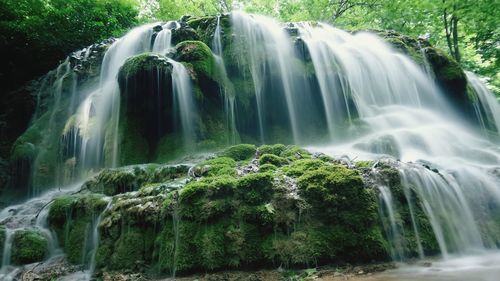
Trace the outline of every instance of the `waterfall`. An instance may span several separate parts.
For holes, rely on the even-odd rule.
[[[466,71],[467,78],[469,83],[473,88],[477,94],[477,98],[474,103],[474,106],[476,113],[477,118],[480,120],[482,127],[483,131],[491,130],[496,132],[497,134],[500,133],[500,105],[498,101],[493,94],[480,79],[480,78],[473,73],[468,71]]]
[[[280,24],[267,17],[247,14],[240,12],[232,12],[233,31],[238,35],[234,44],[246,47],[239,52],[241,65],[248,65],[254,89],[260,133],[260,139],[263,143],[266,139],[266,127],[269,121],[267,116],[268,112],[265,106],[272,106],[274,112],[278,110],[275,104],[270,105],[265,103],[271,102],[270,93],[279,93],[278,99],[285,102],[285,112],[278,112],[287,116],[288,124],[282,124],[290,126],[293,143],[300,143],[303,114],[305,103],[301,103],[303,99],[308,98],[308,84],[297,64],[300,61],[288,36]]]
[[[129,32],[110,46],[103,59],[100,76],[99,87],[94,94],[88,95],[94,108],[95,114],[92,118],[96,118],[94,128],[91,129],[95,140],[88,143],[83,155],[84,159],[93,159],[98,163],[102,162],[102,156],[104,141],[104,136],[107,125],[111,129],[112,139],[110,144],[112,153],[110,164],[114,167],[118,164],[118,140],[119,136],[118,132],[119,114],[119,88],[117,80],[117,76],[120,68],[129,57],[149,51],[151,39],[153,32],[152,28],[157,24],[149,24],[135,28]],[[90,118],[84,121],[86,124],[90,124]],[[86,113],[85,116],[92,116],[92,113]],[[107,123],[111,120],[112,124]]]
[[[172,46],[171,47],[172,34],[172,30],[180,27],[179,23],[174,21],[170,21],[162,26],[162,30],[156,35],[153,46],[152,51],[160,54],[165,55]]]
[[[64,83],[66,78],[70,76],[71,70],[69,59],[68,58],[61,64],[60,64],[55,72],[55,81],[52,87],[53,103],[50,112],[48,112],[48,120],[46,130],[48,131],[43,136],[41,142],[41,147],[43,147],[34,161],[33,182],[30,189],[30,197],[39,196],[41,192],[40,187],[43,183],[37,181],[41,168],[45,164],[42,155],[52,152],[47,149],[54,141],[54,136],[57,135],[58,128],[56,120],[60,118],[67,118],[67,116],[59,116],[59,109],[64,92]],[[53,177],[57,179],[60,178],[58,174],[54,174]],[[75,95],[71,92],[71,96]]]
[[[91,256],[90,261],[88,265],[88,271],[89,281],[92,276],[95,270],[96,266],[96,256],[99,245],[100,236],[99,231],[99,226],[102,220],[103,215],[110,209],[112,205],[112,201],[111,198],[107,198],[108,202],[107,206],[106,207],[103,211],[97,218],[93,224],[92,229],[91,243],[89,244],[91,245],[90,252]]]
[[[43,236],[47,243],[47,248],[46,259],[60,255],[62,252],[58,244],[56,236],[50,229],[47,222],[48,214],[48,204],[54,199],[61,196],[75,192],[80,188],[81,184],[76,184],[62,189],[57,189],[49,191],[35,198],[29,200],[21,204],[10,206],[0,211],[0,224],[4,226],[6,235],[3,249],[2,264],[0,270],[0,279],[7,280],[14,277],[19,268],[11,265],[11,260],[12,248],[16,232],[21,231],[34,231]]]
[[[495,212],[500,206],[500,180],[494,171],[500,164],[500,152],[497,144],[477,134],[475,129],[468,127],[465,117],[459,115],[424,71],[407,57],[398,53],[380,39],[369,33],[350,34],[323,24],[316,25],[300,24],[299,30],[311,56],[326,112],[328,126],[335,144],[317,149],[335,156],[347,155],[351,158],[376,159],[389,156],[400,160],[399,171],[415,237],[415,249],[409,249],[423,256],[419,227],[416,221],[416,207],[422,210],[430,223],[442,255],[445,259],[455,254],[466,255],[496,248],[500,243],[494,234]],[[390,189],[379,185],[381,215],[390,245],[391,253],[395,260],[405,259],[406,246],[400,243],[404,234],[398,223],[398,209]],[[490,92],[486,92],[469,73],[469,82],[477,89],[483,118],[495,122],[495,114],[499,112],[498,105]],[[354,123],[349,137],[343,139],[338,137],[337,125],[340,120],[351,119],[348,99],[351,99],[362,127]],[[435,172],[423,166],[432,166]]]
[[[32,126],[39,130],[46,130],[40,140],[29,137],[29,141],[35,143],[36,155],[34,161],[29,194],[33,197],[40,194],[42,188],[69,183],[86,177],[102,167],[116,167],[120,162],[119,155],[120,133],[119,129],[120,119],[120,91],[117,77],[120,69],[130,57],[150,51],[158,52],[164,55],[171,47],[171,31],[180,27],[180,23],[172,21],[163,25],[162,30],[155,34],[158,23],[147,24],[133,29],[117,40],[109,40],[99,45],[94,45],[72,54],[55,70],[50,73],[40,82],[42,87],[37,94],[37,108]],[[182,133],[183,141],[188,147],[194,144],[196,139],[195,131],[196,111],[190,74],[184,65],[168,58],[168,63],[172,65],[172,83],[174,120],[157,120],[159,125],[171,122]],[[90,64],[88,60],[94,60],[96,70],[85,70],[83,73],[88,76],[82,77],[79,72]],[[47,98],[51,102],[46,109],[46,102],[42,100]],[[102,57],[92,57],[99,52],[103,53]],[[89,75],[86,71],[95,71]]]
[[[235,144],[237,141],[237,132],[236,123],[234,87],[228,76],[224,61],[223,54],[223,49],[221,35],[220,14],[217,18],[217,24],[214,33],[213,41],[212,46],[213,54],[219,70],[221,74],[223,82],[220,90],[223,94],[224,104],[224,111],[226,114],[226,126],[230,134],[228,142],[230,144]]]
[[[174,109],[177,109],[182,129],[184,144],[185,148],[191,146],[194,142],[196,138],[194,128],[193,112],[195,112],[195,108],[193,98],[193,93],[191,85],[191,81],[187,70],[183,64],[170,59],[167,60],[173,65],[172,75],[173,99],[174,105]]]
[[[394,204],[391,193],[388,187],[381,185],[376,186],[378,187],[380,194],[379,211],[382,219],[382,223],[387,236],[387,238],[390,242],[389,248],[390,254],[393,260],[398,261],[404,260],[406,256],[404,252],[403,244],[403,235],[396,221],[396,212],[394,209]]]
[[[231,16],[233,36],[223,37],[223,26],[219,17],[213,34],[212,51],[221,79],[209,83],[217,83],[222,94],[226,128],[229,133],[229,143],[237,143],[241,132],[254,142],[276,142],[274,133],[283,135],[280,141],[299,144],[312,139],[318,143],[325,137],[324,145],[310,148],[338,157],[369,159],[389,158],[397,164],[403,195],[415,241],[414,250],[404,243],[405,230],[399,220],[402,214],[399,199],[387,185],[377,184],[380,214],[393,259],[399,261],[410,257],[409,251],[425,257],[418,212],[423,212],[430,225],[441,254],[445,259],[455,255],[467,255],[497,248],[500,244],[500,238],[495,232],[499,222],[495,221],[500,207],[500,152],[497,138],[488,138],[477,132],[444,96],[430,76],[429,64],[425,62],[425,71],[408,57],[398,52],[380,38],[369,32],[348,33],[325,24],[302,23],[286,27],[266,17],[234,12]],[[41,91],[38,95],[36,117],[48,119],[35,164],[35,180],[48,152],[58,157],[58,152],[50,151],[59,140],[61,130],[67,143],[66,164],[79,171],[69,170],[67,177],[83,176],[104,166],[119,166],[120,91],[116,77],[125,61],[132,56],[151,51],[164,55],[172,46],[172,31],[180,27],[178,22],[169,22],[155,35],[153,28],[157,23],[137,27],[113,43],[105,53],[97,80],[84,86],[72,70],[70,59],[66,59],[52,74],[54,78],[43,80],[42,87],[52,88],[51,108],[44,114],[40,113]],[[72,190],[40,192],[41,182],[34,181],[30,195],[37,197],[23,204],[2,210],[0,220],[6,227],[6,239],[0,276],[5,277],[12,273],[9,260],[13,238],[17,230],[36,229],[48,240],[50,256],[58,255],[60,248],[46,224],[47,210],[40,208],[54,198]],[[192,85],[192,66],[167,58],[166,62],[172,66],[171,80],[173,120],[157,120],[158,124],[173,122],[176,132],[182,132],[183,146],[194,149],[202,130],[195,101],[196,88]],[[500,107],[497,100],[476,75],[467,73],[470,86],[476,93],[474,107],[483,131],[494,136],[500,132]],[[105,210],[89,227],[87,244],[90,251],[83,254],[88,266],[85,275],[88,280],[95,268],[95,256],[99,243],[98,227]],[[222,38],[230,40],[235,62],[224,60]],[[173,273],[174,277],[180,218],[175,214],[173,221],[175,244]],[[57,120],[67,118],[64,128],[59,128]],[[88,49],[77,54],[86,58],[91,54]],[[250,88],[250,98],[239,93]],[[256,134],[244,125],[255,127]]]

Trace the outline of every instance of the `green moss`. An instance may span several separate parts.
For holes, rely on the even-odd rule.
[[[231,198],[237,181],[233,178],[228,176],[218,176],[205,178],[199,181],[188,183],[182,190],[180,194],[181,210],[182,217],[198,221],[205,221],[222,216],[228,213],[232,208]]]
[[[199,75],[201,75],[214,81],[219,81],[219,75],[213,55],[209,47],[204,43],[200,41],[183,41],[176,46],[177,52],[176,60],[181,62],[185,62],[190,63],[193,67],[194,71]]]
[[[311,204],[313,209],[317,211],[320,216],[328,217],[336,220],[343,225],[352,226],[356,228],[371,225],[377,217],[377,207],[375,197],[371,190],[365,188],[362,178],[356,170],[352,170],[342,165],[328,165],[305,173],[298,178],[299,193]]]
[[[259,164],[262,165],[267,164],[271,164],[275,166],[280,167],[284,165],[288,164],[288,160],[282,157],[274,155],[275,154],[265,154],[259,157]]]
[[[289,236],[280,235],[273,238],[271,246],[266,252],[269,258],[278,262],[288,268],[292,265],[312,265],[316,264],[317,259],[322,255],[321,251],[318,251],[313,238],[309,233],[301,231],[295,231]],[[326,247],[325,243],[326,239],[322,239],[323,243],[319,243]]]
[[[277,169],[277,167],[275,165],[271,164],[266,164],[259,166],[259,172],[263,173],[272,172],[276,171]]]
[[[314,170],[324,166],[327,165],[322,160],[316,159],[301,159],[291,163],[290,165],[283,167],[283,171],[284,171],[286,175],[294,177],[299,177],[301,176],[308,171]]]
[[[112,269],[133,269],[140,263],[144,263],[145,259],[145,239],[143,234],[141,231],[131,230],[123,233],[117,241],[113,252],[111,256],[109,267]]]
[[[311,153],[304,149],[298,146],[294,145],[290,145],[286,147],[286,149],[279,155],[282,157],[286,158],[290,160],[295,160],[305,158],[311,158]]]
[[[12,264],[18,265],[27,264],[42,261],[47,253],[48,249],[48,243],[45,237],[40,233],[36,231],[32,230],[19,230],[14,233],[12,248],[11,258]]]
[[[36,148],[34,144],[27,142],[25,143],[20,143],[15,146],[11,154],[11,161],[32,161],[35,159],[36,155]]]
[[[236,173],[236,163],[232,158],[226,157],[219,157],[214,159],[213,159],[202,162],[199,166],[203,167],[207,167],[206,168],[207,171],[205,175],[208,176],[223,176],[221,175],[234,176]]]
[[[100,213],[104,210],[108,203],[101,195],[91,194],[79,194],[67,196],[59,197],[52,202],[49,208],[48,222],[50,226],[56,233],[60,244],[71,263],[77,264],[81,264],[88,260],[85,243],[88,239],[87,235],[91,235],[91,226]]]
[[[179,272],[187,272],[202,269],[210,270],[241,267],[263,259],[260,247],[260,239],[258,231],[255,226],[243,223],[239,224],[235,224],[228,220],[222,220],[208,224],[199,224],[184,220],[180,220],[175,225],[172,221],[167,223],[157,244],[160,249],[160,267],[163,272],[172,272],[174,268]],[[178,233],[179,239],[175,240],[175,233]]]
[[[155,153],[155,161],[158,163],[163,163],[168,162],[172,160],[177,159],[188,154],[191,151],[188,151],[184,144],[182,137],[178,135],[166,135],[160,139],[160,140]]]
[[[263,145],[258,148],[258,154],[260,155],[269,154],[273,154],[277,156],[280,156],[282,152],[286,150],[286,146],[282,144],[275,144],[273,145]]]
[[[270,200],[273,192],[273,176],[268,173],[256,173],[254,174],[249,174],[239,179],[236,185],[236,198],[247,204],[262,204]]]
[[[231,158],[237,161],[245,160],[254,157],[256,152],[256,146],[252,144],[240,144],[238,145],[232,146],[228,148],[219,155]]]
[[[118,77],[119,81],[124,81],[130,77],[139,75],[141,73],[150,73],[154,71],[165,73],[171,73],[172,69],[172,65],[168,61],[166,57],[155,53],[147,53],[147,52],[128,58],[120,69]]]
[[[466,114],[473,115],[473,99],[470,99],[467,93],[467,78],[459,63],[440,50],[432,47],[425,48],[425,53],[428,61],[433,70],[438,83],[451,100],[456,105]]]
[[[372,167],[374,165],[374,161],[356,161],[355,164],[356,168],[363,168],[367,169]]]
[[[150,150],[149,144],[146,139],[142,136],[139,130],[139,125],[135,119],[131,118],[125,117],[125,108],[121,113],[122,118],[120,118],[121,121],[119,125],[119,140],[120,144],[119,149],[119,161],[121,165],[137,164],[142,163],[147,163]],[[108,154],[108,158],[112,158],[112,156]],[[111,140],[112,143],[112,139],[108,139],[108,144]]]
[[[141,184],[144,180],[140,178],[135,174],[133,169],[129,168],[118,168],[116,169],[104,169],[97,175],[89,181],[85,182],[83,186],[93,192],[97,193],[101,193],[109,196],[114,195],[125,192],[137,190]]]

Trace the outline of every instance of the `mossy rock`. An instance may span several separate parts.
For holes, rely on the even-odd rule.
[[[206,176],[210,177],[215,176],[236,176],[236,162],[233,158],[225,157],[218,157],[216,158],[207,160],[195,166],[193,169],[194,174],[198,176]]]
[[[278,167],[272,164],[264,164],[259,166],[259,172],[265,173],[269,172],[273,172],[277,170],[278,168]]]
[[[126,192],[138,190],[143,183],[147,181],[147,174],[142,168],[124,167],[126,168],[105,169],[91,179],[84,183],[83,187],[86,188],[92,192],[104,194],[110,196]]]
[[[209,79],[215,81],[220,80],[219,74],[216,65],[215,60],[212,53],[210,49],[206,44],[201,41],[183,41],[176,46],[177,53],[175,58],[177,61],[184,62],[191,64],[198,78],[203,79]]]
[[[231,211],[232,207],[232,198],[237,181],[232,177],[225,175],[220,176],[204,178],[198,181],[188,183],[181,191],[179,198],[179,202],[181,203],[181,216],[196,221],[205,221],[219,217]]]
[[[284,171],[286,175],[297,178],[301,176],[305,173],[312,170],[315,170],[326,165],[324,161],[317,159],[301,159],[291,163],[290,165],[283,167],[283,171]]]
[[[311,153],[305,149],[295,145],[289,145],[287,146],[286,146],[285,150],[281,152],[280,156],[288,159],[294,161],[299,159],[310,158],[312,157]]]
[[[148,164],[146,165],[139,165],[127,166],[119,168],[110,168],[104,169],[99,173],[84,183],[82,187],[91,191],[91,192],[104,194],[110,196],[116,195],[122,193],[139,190],[139,188],[148,183],[161,183],[170,181],[181,178],[186,177],[190,166],[186,165],[168,165]]]
[[[289,163],[289,161],[285,158],[271,154],[265,154],[261,156],[260,155],[259,162],[260,165],[271,164],[275,166],[280,167]]]
[[[59,242],[65,253],[70,263],[79,264],[88,263],[90,256],[85,241],[89,241],[92,234],[91,227],[97,218],[106,207],[108,203],[102,195],[92,194],[79,194],[60,197],[53,201],[49,208],[49,212],[48,221],[51,228],[56,232]]]
[[[39,232],[35,230],[19,230],[14,233],[12,245],[11,262],[16,265],[20,265],[33,263],[42,261],[48,252],[48,242],[46,238]]]
[[[377,34],[383,38],[386,42],[390,44],[401,52],[409,56],[412,60],[418,64],[422,65],[424,61],[421,51],[422,48],[429,46],[428,41],[413,38],[397,32],[391,31],[377,31]]]
[[[176,133],[175,114],[174,106],[172,102],[173,96],[172,74],[173,66],[170,60],[160,54],[144,53],[128,59],[120,69],[118,76],[120,91],[119,136],[120,145],[119,156],[120,165],[126,165],[144,163],[154,160],[156,151],[162,138],[169,134]],[[114,135],[110,135],[106,141],[112,143]]]
[[[118,78],[119,83],[122,84],[128,79],[142,74],[152,73],[155,71],[166,74],[171,73],[173,67],[166,57],[155,53],[144,53],[128,58],[120,69],[119,71]]]
[[[177,44],[186,41],[199,40],[199,36],[196,31],[196,30],[192,28],[189,26],[182,26],[179,28],[173,29],[172,32],[172,44]]]
[[[11,161],[15,162],[16,161],[30,161],[30,162],[34,160],[36,156],[36,149],[35,145],[29,142],[25,142],[27,143],[22,143],[18,144],[14,147],[12,152],[11,155]]]
[[[264,204],[270,200],[273,193],[273,176],[269,173],[255,173],[253,174],[249,174],[243,177],[239,178],[235,188],[236,194],[236,198],[247,204],[253,205],[258,204]]]
[[[317,210],[318,214],[327,218],[336,220],[343,225],[351,226],[357,228],[361,228],[372,224],[377,218],[377,206],[374,194],[365,186],[362,178],[356,170],[350,169],[342,165],[330,164],[308,171],[298,178],[299,193],[311,204],[313,209]]]
[[[236,161],[240,161],[249,159],[254,157],[256,152],[256,146],[252,144],[240,144],[238,145],[232,146],[220,153],[220,156],[228,157],[233,159]]]
[[[259,155],[269,154],[273,154],[277,156],[280,156],[282,152],[286,150],[286,146],[282,144],[275,144],[273,145],[263,145],[258,148],[257,151]]]
[[[453,103],[468,117],[473,118],[474,115],[473,100],[468,94],[467,87],[467,78],[460,64],[439,49],[431,47],[428,47],[424,49],[428,61],[435,75],[435,78],[437,82],[447,96],[449,100]]]

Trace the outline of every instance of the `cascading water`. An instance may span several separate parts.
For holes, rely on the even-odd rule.
[[[229,143],[234,145],[237,141],[237,132],[236,123],[234,87],[228,76],[223,57],[223,48],[222,46],[220,16],[217,16],[217,24],[215,29],[212,47],[215,60],[217,64],[223,80],[223,84],[220,90],[223,94],[224,104],[224,110],[226,114],[226,125],[230,133]]]
[[[429,163],[440,172],[431,171],[420,164],[401,164],[399,169],[417,240],[419,233],[412,204],[415,199],[429,219],[443,258],[447,258],[451,254],[468,254],[495,248],[499,243],[490,225],[494,220],[494,213],[500,205],[498,198],[500,181],[493,171],[500,165],[500,155],[497,145],[477,135],[474,130],[462,125],[466,123],[442,97],[441,93],[418,66],[402,55],[397,53],[375,36],[363,33],[352,35],[325,25],[312,26],[305,24],[299,28],[309,49],[320,86],[326,111],[335,111],[334,104],[346,107],[342,112],[347,112],[345,99],[352,98],[365,129],[347,140],[330,147],[330,153],[337,156],[348,155],[352,158],[375,159],[388,155],[405,162],[416,162]],[[400,243],[402,234],[397,224],[397,212],[389,190],[381,186],[381,213],[387,222],[388,236],[392,243],[392,254],[398,260],[406,257]],[[419,241],[415,252],[424,255]],[[333,123],[338,116],[329,115],[329,124]],[[485,105],[497,107],[497,102],[489,101]],[[493,117],[489,123],[497,124]],[[495,99],[489,94],[489,100]],[[415,194],[415,198],[411,198],[410,194]],[[335,85],[332,81],[341,82]]]
[[[266,116],[270,113],[265,108],[272,99],[271,94],[279,94],[275,98],[285,103],[284,112],[279,112],[287,117],[288,124],[281,124],[290,127],[292,134],[292,142],[299,143],[303,132],[305,116],[299,114],[307,111],[309,85],[304,76],[303,69],[300,65],[300,60],[285,30],[275,21],[266,17],[246,14],[241,12],[232,12],[233,33],[238,34],[235,44],[246,47],[240,54],[241,65],[248,65],[255,93],[257,111],[260,134],[260,139],[263,143],[266,139],[267,124],[271,120]],[[275,112],[279,110],[275,101],[271,106]]]
[[[181,27],[179,23],[172,21],[163,25],[163,29],[157,33],[153,43],[154,27],[160,26],[156,23],[135,28],[109,46],[97,63],[101,69],[92,77],[83,79],[77,75],[80,69],[73,68],[74,60],[88,60],[94,50],[92,46],[81,51],[76,52],[69,57],[51,74],[46,76],[37,97],[37,108],[33,122],[42,123],[47,132],[36,145],[39,149],[33,163],[32,182],[30,186],[30,196],[37,196],[46,186],[63,184],[86,177],[97,169],[104,167],[113,167],[119,165],[119,137],[120,91],[117,77],[120,69],[129,57],[151,51],[165,54],[171,47],[171,30]],[[172,74],[173,110],[177,112],[179,122],[184,141],[189,144],[194,138],[194,116],[196,112],[189,73],[185,66],[168,58],[173,68]],[[40,100],[49,98],[40,96],[46,92],[50,93],[50,107],[45,109],[46,105]],[[61,148],[53,144],[62,141]],[[159,123],[165,123],[170,120],[158,120]],[[47,162],[55,165],[47,168]],[[61,153],[63,159],[59,160]]]
[[[172,33],[172,29],[175,29],[180,27],[179,23],[171,21],[162,26],[162,30],[156,35],[153,46],[152,51],[161,54],[166,54],[171,47]]]
[[[490,130],[496,132],[496,134],[500,134],[500,106],[498,101],[493,94],[485,85],[478,76],[471,72],[466,71],[467,78],[469,83],[474,89],[477,94],[477,98],[474,102],[474,106],[477,116],[481,123],[483,131]]]
[[[48,212],[48,204],[55,198],[68,194],[76,192],[80,188],[81,184],[76,184],[63,189],[58,189],[47,192],[37,197],[27,201],[22,204],[10,206],[4,209],[0,213],[0,224],[5,227],[5,241],[3,246],[2,265],[0,269],[0,279],[5,280],[12,280],[20,269],[11,264],[11,257],[13,246],[15,236],[17,232],[30,231],[37,233],[43,237],[47,244],[47,249],[46,258],[50,258],[63,253],[58,245],[56,236],[50,229],[47,222]]]
[[[195,112],[195,108],[193,98],[193,92],[189,75],[187,70],[182,63],[169,59],[168,61],[173,65],[172,74],[172,83],[173,91],[174,107],[179,111],[177,115],[180,116],[180,121],[182,128],[183,139],[185,148],[191,146],[195,139],[193,113]]]
[[[102,62],[99,86],[97,90],[88,96],[89,101],[82,104],[91,104],[81,117],[82,123],[87,125],[92,124],[91,128],[85,128],[84,131],[90,131],[92,138],[84,138],[81,155],[82,159],[82,163],[103,163],[103,146],[108,145],[111,151],[110,167],[118,165],[118,140],[119,136],[118,132],[119,116],[119,88],[117,80],[117,76],[120,68],[129,57],[146,52],[150,50],[151,38],[153,34],[153,27],[157,24],[149,24],[134,29],[111,45],[105,55]],[[104,143],[104,135],[107,128],[110,128],[112,137],[107,144]]]

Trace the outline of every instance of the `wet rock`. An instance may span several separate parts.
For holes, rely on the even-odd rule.
[[[48,242],[46,238],[40,233],[34,230],[19,230],[14,233],[12,248],[11,260],[13,264],[19,265],[32,263],[42,261],[45,256],[48,252]]]
[[[172,44],[175,45],[184,41],[189,41],[198,40],[200,39],[198,33],[192,28],[186,25],[185,23],[181,22],[181,27],[172,30]]]

